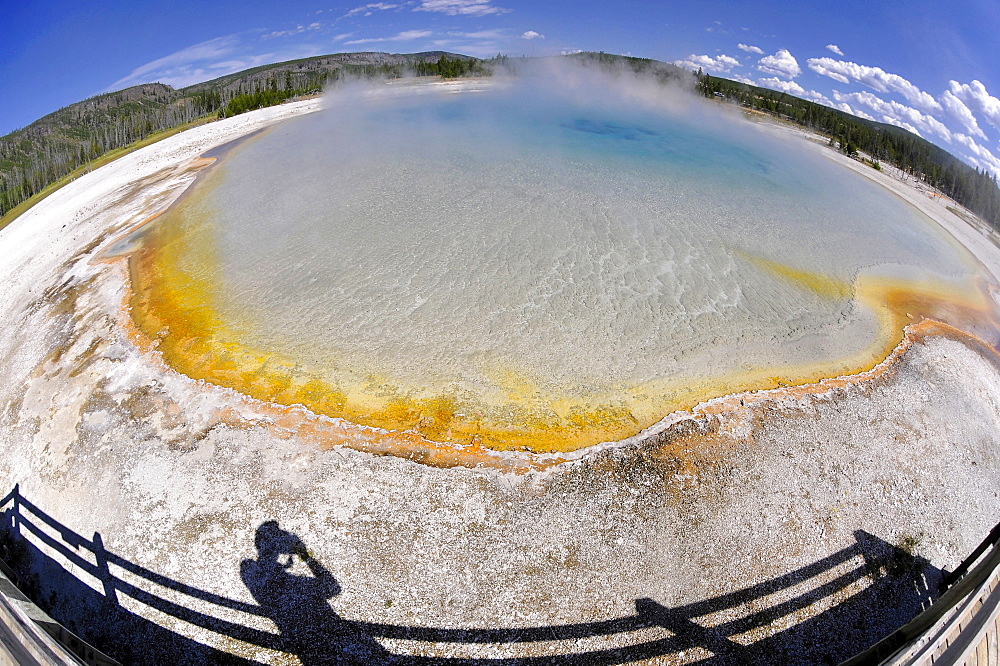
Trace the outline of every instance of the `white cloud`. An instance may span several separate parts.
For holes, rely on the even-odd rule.
[[[763,78],[759,80],[757,85],[779,91],[801,96],[806,93],[805,89],[801,86],[793,81],[785,81],[776,77],[771,78]]]
[[[787,49],[781,49],[771,56],[766,56],[759,60],[758,69],[764,73],[791,79],[801,74],[801,69],[797,61]]]
[[[874,118],[865,112],[854,108],[844,102],[836,102],[830,99],[826,95],[814,90],[807,90],[800,96],[806,99],[836,109],[846,112],[859,117],[875,120]]]
[[[191,77],[194,71],[193,64],[210,60],[214,60],[232,54],[238,45],[238,39],[234,34],[209,40],[183,49],[145,64],[133,70],[126,76],[111,84],[108,90],[115,90],[130,86],[153,81],[163,82],[185,80]],[[181,88],[188,83],[180,83]],[[169,85],[178,85],[176,82]]]
[[[390,39],[394,41],[404,41],[426,37],[433,33],[428,30],[411,30],[398,33],[395,37]]]
[[[957,98],[963,102],[972,110],[982,114],[992,126],[1000,129],[1000,99],[990,95],[983,84],[979,80],[974,80],[969,84],[960,84],[956,81],[949,81],[950,92]]]
[[[887,101],[869,92],[861,92],[844,94],[834,91],[834,98],[839,102],[847,102],[867,107],[880,115],[880,121],[903,127],[921,136],[925,134],[935,134],[951,144],[953,133],[942,123],[937,119],[918,110],[895,101]]]
[[[855,108],[845,102],[839,102],[831,100],[825,95],[817,91],[809,89],[805,91],[800,97],[859,117],[871,120],[878,120],[865,111]],[[841,94],[835,90],[833,95],[837,96]]]
[[[307,26],[299,25],[296,28],[282,31],[276,31],[263,35],[262,39],[268,39],[295,35],[312,30],[316,30],[322,27],[322,24],[318,22],[314,22]]]
[[[971,137],[961,133],[954,133],[954,138],[959,145],[964,148],[963,155],[973,166],[986,169],[1000,176],[1000,160],[991,151],[975,142]]]
[[[528,30],[521,35],[521,38],[529,40],[536,39],[544,39],[544,35],[543,35],[533,30]]]
[[[844,56],[844,54],[838,46],[834,44],[828,44],[824,47],[839,56]]]
[[[926,112],[941,112],[943,107],[933,97],[899,75],[888,73],[878,67],[871,67],[847,61],[841,61],[825,57],[808,59],[807,66],[815,72],[846,84],[854,80],[880,92],[895,92],[900,94],[910,103]]]
[[[823,94],[813,90],[809,90],[802,94],[803,98],[834,108],[840,108],[839,106]]]
[[[945,90],[939,99],[944,109],[950,113],[963,127],[968,134],[980,137],[985,140],[987,138],[969,107],[950,90]]]
[[[370,16],[376,11],[381,11],[398,8],[401,5],[382,2],[375,3],[371,3],[354,8],[347,12],[343,17],[348,17],[362,14],[365,16]]]
[[[853,108],[846,104],[841,105],[841,109],[858,117],[877,122],[879,119],[859,108]],[[919,133],[916,128],[905,123],[900,122],[899,125],[918,135]]]
[[[819,59],[811,59],[807,60],[808,67],[814,71],[844,84],[850,84],[852,80],[835,69],[828,68],[825,63],[836,63],[840,62],[827,58],[821,58]]]
[[[505,31],[501,29],[497,29],[495,30],[486,30],[470,32],[449,32],[448,35],[453,36],[475,39],[500,39],[506,37]]]
[[[705,71],[712,72],[728,72],[732,67],[741,65],[736,58],[723,54],[713,58],[707,55],[697,55],[691,54],[685,59],[676,61],[672,64],[692,70],[696,70],[700,68]]]
[[[500,14],[509,12],[509,9],[494,6],[491,4],[492,0],[422,0],[420,6],[416,7],[414,11],[440,12],[449,15],[458,15],[481,16],[492,14]]]
[[[353,31],[348,33],[342,33],[337,35],[333,37],[333,43],[339,42],[349,37],[353,36]]]
[[[220,61],[204,65],[205,69],[218,70],[232,70],[235,68],[239,68],[244,66],[245,61],[240,59],[231,59],[229,60]]]
[[[759,79],[755,85],[795,95],[801,98],[808,100],[870,120],[877,120],[876,118],[862,110],[854,107],[844,101],[833,101],[823,94],[814,90],[807,90],[794,81],[786,81],[776,77]],[[835,96],[843,97],[839,92],[834,91]],[[743,81],[752,85],[752,81]]]
[[[764,51],[760,48],[756,46],[740,43],[736,46],[740,49],[746,52],[762,55],[764,54]]]
[[[378,43],[387,42],[408,41],[423,38],[430,36],[432,32],[428,30],[411,30],[398,33],[394,36],[375,38],[371,38],[352,40],[345,42],[345,44],[355,45],[360,44]]]
[[[104,92],[118,90],[143,83],[158,82],[180,88],[264,64],[315,55],[316,51],[310,46],[301,45],[276,52],[254,53],[243,43],[238,35],[228,35],[190,46],[136,68],[127,75],[108,86]]]
[[[888,122],[889,124],[893,124],[903,128],[918,136],[921,136],[920,131],[914,126],[910,124],[900,120],[888,117],[884,117],[882,122]]]
[[[577,54],[583,52],[581,49],[573,48],[571,49],[563,49],[560,54],[564,56]]]

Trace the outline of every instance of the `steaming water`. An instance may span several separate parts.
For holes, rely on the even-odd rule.
[[[857,371],[858,357],[885,353],[884,315],[858,299],[858,278],[893,278],[969,291],[975,274],[967,256],[931,222],[878,186],[790,140],[702,111],[664,110],[644,102],[612,103],[518,86],[464,94],[403,94],[335,100],[325,111],[283,123],[233,148],[162,225],[174,235],[154,274],[184,273],[212,311],[212,336],[284,371],[291,383],[317,382],[338,396],[332,414],[383,427],[418,427],[439,419],[433,434],[446,439],[482,430],[478,418],[510,431],[586,429],[590,440],[625,436],[709,389],[740,389],[741,382],[802,368]],[[433,416],[427,403],[447,395],[449,414]]]

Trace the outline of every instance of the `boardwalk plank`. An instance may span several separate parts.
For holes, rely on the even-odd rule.
[[[991,666],[996,666],[1000,663],[1000,659],[998,659],[998,632],[1000,632],[1000,617],[994,622],[993,626],[987,636],[987,640],[988,664]]]

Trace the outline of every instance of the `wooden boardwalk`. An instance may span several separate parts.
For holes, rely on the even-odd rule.
[[[636,599],[636,614],[602,621],[552,626],[466,630],[451,628],[412,627],[351,621],[352,627],[367,636],[434,643],[473,644],[523,644],[613,636],[653,628],[667,629],[666,635],[658,634],[635,644],[526,658],[524,663],[554,663],[569,666],[613,665],[660,660],[692,647],[700,647],[730,663],[740,663],[741,651],[730,638],[769,624],[776,617],[809,607],[817,598],[814,590],[781,598],[774,607],[759,602],[814,576],[836,571],[820,588],[824,598],[871,575],[860,535],[858,544],[835,553],[807,567],[717,598],[669,608],[648,599]],[[863,652],[843,662],[840,666],[1000,665],[1000,524],[942,584],[940,596],[913,620]],[[106,550],[98,533],[91,540],[70,530],[20,495],[17,487],[0,504],[12,506],[4,514],[18,530],[31,535],[103,584],[94,591],[116,602],[120,594],[163,614],[233,640],[285,653],[282,635],[234,620],[233,611],[249,617],[267,617],[262,607],[176,582]],[[0,664],[118,666],[117,662],[83,642],[34,605],[20,590],[17,575],[3,563],[7,548],[0,547]],[[396,663],[448,666],[460,663],[500,666],[523,662],[519,659],[450,659],[398,654]],[[739,607],[751,609],[751,613],[709,628],[699,623],[698,618]],[[149,591],[143,584],[158,588],[168,588],[175,593],[165,597]],[[197,608],[180,602],[182,595],[207,603]],[[769,653],[759,650],[753,655],[755,664]],[[892,547],[859,530],[868,541]],[[826,635],[818,632],[811,640],[822,642]],[[849,563],[864,559],[857,567]]]
[[[840,666],[1000,666],[1000,550],[1000,523],[983,542],[945,581],[947,589],[934,604],[911,622],[868,650],[844,662]]]

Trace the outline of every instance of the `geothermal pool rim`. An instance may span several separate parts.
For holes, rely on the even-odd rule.
[[[703,128],[638,103],[615,111],[554,97],[538,103],[541,123],[516,117],[499,133],[496,166],[483,155],[485,173],[507,174],[492,189],[521,191],[508,206],[518,215],[493,219],[488,199],[467,201],[470,184],[457,179],[469,147],[453,136],[489,134],[496,118],[478,116],[496,104],[499,118],[522,102],[526,93],[508,88],[500,95],[392,96],[390,104],[352,111],[344,99],[318,114],[272,127],[215,164],[153,223],[142,222],[144,239],[128,257],[132,341],[186,376],[225,387],[264,403],[285,423],[305,412],[386,434],[366,450],[421,456],[475,459],[482,449],[552,453],[556,461],[579,449],[631,439],[719,396],[861,375],[890,356],[910,322],[940,318],[976,334],[976,321],[1000,321],[1000,314],[970,254],[919,210],[798,144],[745,127],[751,137],[735,141],[729,118]],[[883,215],[879,225],[823,198],[808,218],[785,199],[800,186],[817,197],[819,176],[835,177]],[[729,207],[731,195],[701,203],[704,192],[680,196],[712,170],[744,174],[748,181],[710,181],[712,191],[763,189],[755,209],[730,211],[711,225],[699,207]],[[573,230],[566,244],[546,249],[525,285],[512,279],[510,240],[565,228]],[[548,160],[560,166],[583,161],[536,192],[517,179]],[[305,172],[323,174],[304,195],[291,187],[298,179],[279,146],[301,146]],[[404,215],[399,206],[455,239],[467,236],[500,254],[468,255],[462,243],[440,250],[441,235]],[[772,245],[789,241],[786,224],[802,228],[795,237],[827,233],[778,258]],[[545,217],[555,200],[583,197],[566,219]],[[275,179],[289,170],[261,202],[239,188]],[[593,299],[608,306],[563,312],[547,303]],[[444,172],[442,195],[419,175],[428,164]],[[556,147],[520,154],[540,130]],[[520,328],[514,325],[549,290],[542,313]],[[885,247],[848,262],[844,250]],[[343,265],[327,256],[322,239],[347,257]],[[623,247],[599,243],[590,236],[629,239]],[[511,302],[493,303],[499,291],[519,292]],[[572,340],[545,338],[568,325]],[[360,148],[336,132],[367,137]],[[261,179],[258,164],[283,165]],[[726,158],[700,156],[702,142]],[[464,330],[479,320],[489,320],[489,330]],[[309,261],[323,261],[337,269],[318,272]],[[307,201],[306,210],[285,211],[292,201]],[[841,248],[830,255],[809,253],[828,245]],[[396,145],[412,129],[415,146]],[[438,268],[447,257],[465,268]],[[460,313],[453,322],[431,308]],[[454,292],[480,294],[469,303]],[[444,152],[427,156],[426,142]],[[330,116],[347,126],[329,128]],[[637,302],[616,316],[619,304]],[[676,300],[690,291],[695,301]]]

